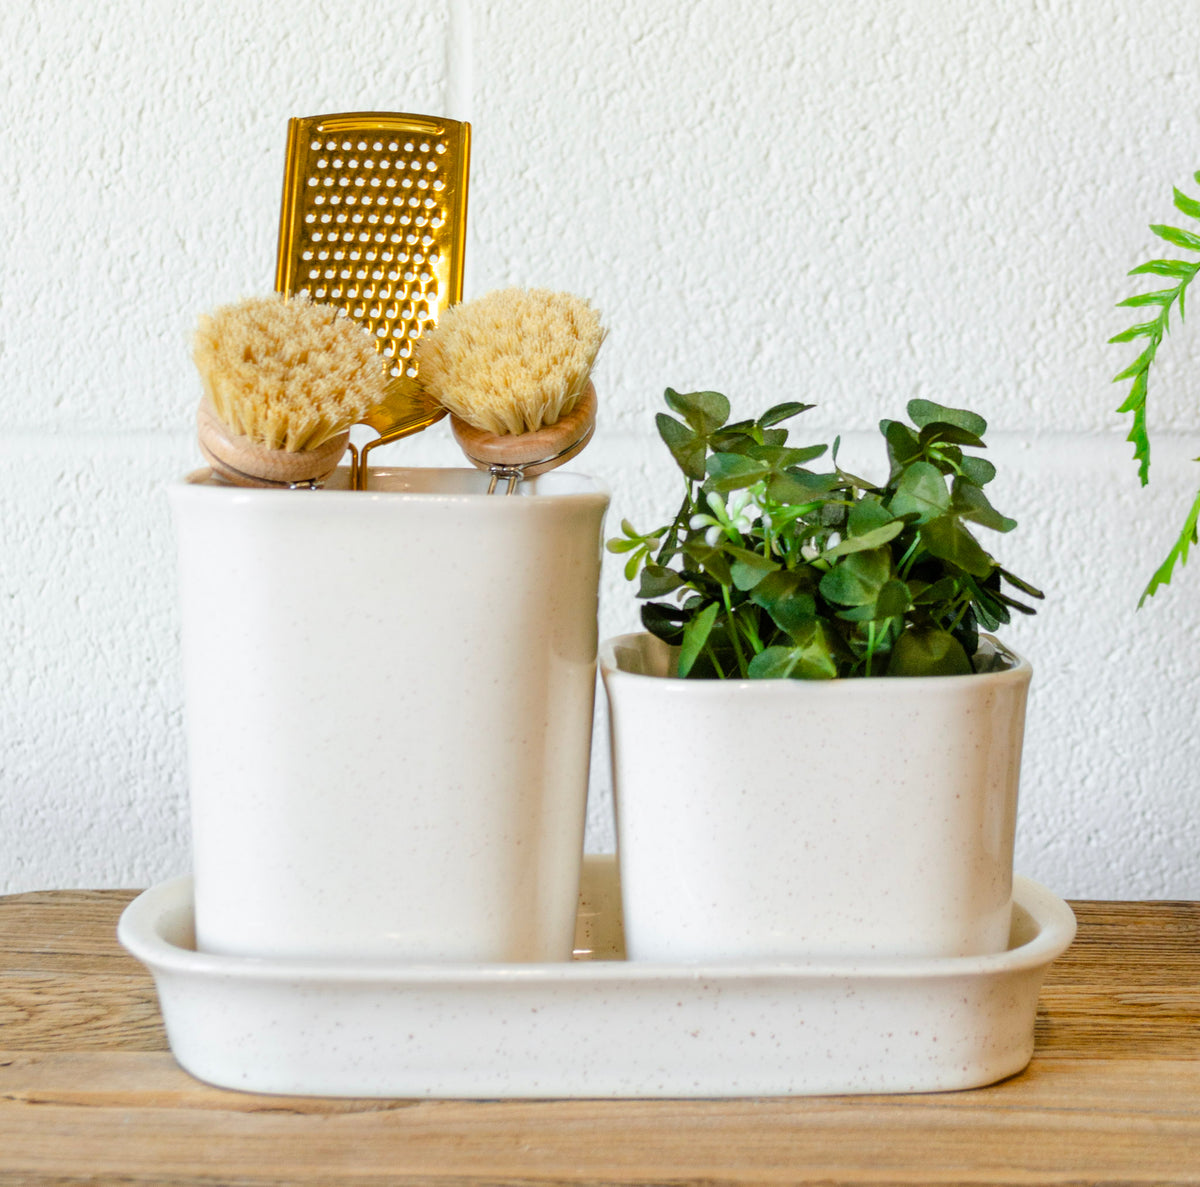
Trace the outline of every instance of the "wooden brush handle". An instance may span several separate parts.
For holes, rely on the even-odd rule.
[[[488,469],[495,465],[521,468],[525,477],[533,477],[561,465],[578,454],[589,441],[594,430],[597,403],[594,386],[590,380],[574,408],[555,423],[537,430],[521,434],[495,434],[476,428],[454,415],[450,418],[454,436],[467,457],[477,468]]]
[[[198,439],[201,451],[218,476],[233,485],[272,487],[322,482],[332,474],[345,452],[349,439],[349,429],[312,450],[300,451],[271,450],[256,444],[247,436],[232,432],[217,416],[207,397],[200,404],[197,416]]]

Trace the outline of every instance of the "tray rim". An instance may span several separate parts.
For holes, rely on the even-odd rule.
[[[1047,966],[1067,949],[1074,937],[1077,923],[1069,904],[1044,886],[1021,875],[1014,876],[1014,907],[1026,911],[1037,930],[1029,941],[1003,952],[979,956],[934,958],[862,957],[855,959],[741,962],[700,961],[681,963],[585,958],[553,963],[420,963],[374,958],[358,960],[280,959],[202,953],[170,943],[159,932],[159,922],[168,912],[184,910],[191,916],[191,875],[184,875],[147,888],[124,909],[117,926],[118,939],[125,949],[154,973],[264,982],[313,982],[334,984],[463,985],[677,982],[684,985],[702,980],[806,982],[844,980],[933,980],[1008,974]]]

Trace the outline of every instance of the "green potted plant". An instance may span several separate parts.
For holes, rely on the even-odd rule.
[[[1110,343],[1140,342],[1142,348],[1136,358],[1114,377],[1114,382],[1132,381],[1127,397],[1118,410],[1133,417],[1127,440],[1133,443],[1142,486],[1149,482],[1150,446],[1146,409],[1149,373],[1163,339],[1168,330],[1171,311],[1177,307],[1181,321],[1184,317],[1186,291],[1200,266],[1200,262],[1174,258],[1157,258],[1133,268],[1128,275],[1159,276],[1170,283],[1166,287],[1134,295],[1118,303],[1118,307],[1153,310],[1150,320],[1138,322],[1110,339]],[[1139,601],[1139,607],[1162,586],[1169,583],[1176,563],[1186,563],[1191,546],[1196,542],[1200,508],[1200,496],[1198,492],[1175,543],[1152,576]],[[1191,252],[1200,252],[1200,235],[1177,227],[1154,224],[1149,229],[1170,245]],[[1176,188],[1174,192],[1174,207],[1191,219],[1200,221],[1200,203]],[[1193,178],[1200,184],[1200,171]]]
[[[1041,593],[999,565],[975,538],[976,527],[1006,533],[1016,525],[993,508],[984,490],[996,471],[979,455],[987,422],[975,413],[918,399],[908,403],[909,421],[881,421],[890,470],[882,483],[862,479],[838,465],[838,443],[793,447],[782,424],[812,405],[781,403],[752,420],[729,424],[729,400],[716,392],[668,392],[657,428],[685,479],[683,502],[671,523],[643,534],[626,522],[608,549],[627,555],[626,577],[639,579],[644,632],[607,641],[600,653],[612,728],[619,853],[628,949],[633,958],[688,959],[822,955],[965,955],[1004,949],[1011,911],[1013,838],[1029,665],[988,635]]]

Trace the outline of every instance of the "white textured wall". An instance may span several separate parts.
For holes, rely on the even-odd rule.
[[[162,488],[197,460],[189,425],[198,393],[186,341],[198,311],[271,286],[287,117],[372,107],[470,118],[474,133],[467,296],[507,283],[561,286],[594,298],[611,328],[597,377],[603,424],[583,463],[613,486],[612,528],[626,515],[645,527],[673,507],[676,480],[651,424],[663,387],[724,389],[742,415],[784,398],[817,400],[804,434],[845,433],[858,468],[879,471],[873,424],[919,395],[980,410],[993,424],[997,504],[1022,524],[995,548],[1012,569],[1047,589],[1045,610],[1007,635],[1035,664],[1017,866],[1066,895],[1200,898],[1197,565],[1139,614],[1135,601],[1200,481],[1195,336],[1176,332],[1151,393],[1157,443],[1152,487],[1139,491],[1109,377],[1131,356],[1103,342],[1128,321],[1111,306],[1128,291],[1122,274],[1152,251],[1146,223],[1171,220],[1170,189],[1200,167],[1200,28],[1193,0],[626,0],[391,0],[386,4],[38,0],[0,4],[0,108],[6,125],[0,323],[4,410],[0,428],[0,889],[144,884],[188,867],[171,527]],[[442,426],[389,450],[395,463],[458,464],[458,455]],[[611,557],[601,620],[604,634],[635,627],[637,610]],[[612,844],[602,742],[593,787],[590,845]]]

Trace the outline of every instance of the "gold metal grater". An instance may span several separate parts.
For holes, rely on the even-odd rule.
[[[314,301],[340,306],[375,335],[377,348],[390,362],[391,379],[384,401],[362,420],[380,435],[358,450],[351,446],[351,486],[365,490],[370,449],[427,428],[446,413],[419,388],[411,343],[462,296],[470,146],[469,123],[404,113],[358,112],[290,119],[289,124],[275,286],[284,295],[306,290]]]

